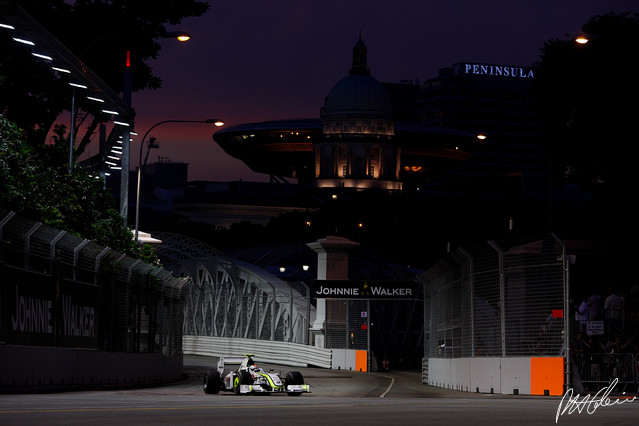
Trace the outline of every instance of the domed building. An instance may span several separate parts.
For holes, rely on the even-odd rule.
[[[329,93],[321,110],[322,137],[314,143],[315,163],[315,184],[319,187],[339,187],[374,188],[400,190],[402,185],[399,180],[400,150],[394,139],[393,108],[390,97],[385,87],[371,76],[367,64],[367,49],[361,37],[353,49],[353,63],[348,75],[336,83]]]
[[[353,49],[352,64],[348,74],[333,86],[320,109],[320,118],[272,121],[244,124],[225,128],[214,133],[213,138],[228,154],[243,161],[254,172],[268,174],[278,180],[297,179],[299,184],[325,188],[381,189],[395,191],[405,189],[407,184],[411,187],[417,187],[443,171],[451,162],[455,163],[469,158],[469,149],[476,139],[474,134],[464,131],[425,126],[417,120],[417,85],[382,83],[372,77],[367,64],[367,48],[360,35]],[[414,105],[405,100],[414,97]]]

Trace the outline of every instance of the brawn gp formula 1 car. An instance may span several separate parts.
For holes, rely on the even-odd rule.
[[[206,394],[217,394],[221,391],[233,391],[237,395],[242,394],[261,393],[265,394],[276,393],[286,393],[290,396],[298,396],[306,392],[310,392],[310,387],[304,383],[302,373],[295,371],[288,372],[283,380],[279,375],[271,371],[267,372],[255,365],[252,354],[247,354],[243,357],[221,357],[217,364],[217,370],[210,370],[206,372],[203,381],[203,389]],[[231,370],[223,377],[225,364],[240,364],[236,371]]]

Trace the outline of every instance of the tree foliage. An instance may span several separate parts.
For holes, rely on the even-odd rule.
[[[536,77],[536,89],[541,108],[550,126],[548,134],[555,165],[560,172],[559,176],[568,178],[589,188],[594,183],[603,183],[619,187],[630,179],[634,181],[633,163],[637,153],[635,122],[639,114],[639,81],[636,77],[636,71],[639,67],[639,14],[627,13],[611,13],[593,17],[581,29],[591,40],[585,45],[577,44],[573,37],[567,40],[551,40],[544,45]]]
[[[639,236],[639,225],[634,219],[639,212],[634,196],[639,179],[635,170],[639,146],[637,142],[636,122],[639,115],[639,79],[635,76],[639,65],[639,14],[629,13],[610,13],[593,17],[581,28],[590,40],[585,46],[575,42],[574,35],[566,40],[551,40],[544,45],[535,80],[535,86],[539,104],[548,124],[548,145],[554,171],[553,182],[560,184],[570,184],[591,197],[590,210],[581,209],[570,216],[570,223],[580,222],[583,235],[598,235],[616,246],[625,245]]]
[[[124,226],[123,219],[119,214],[115,201],[104,187],[102,179],[92,176],[76,164],[69,175],[68,163],[63,162],[67,152],[58,144],[47,146],[33,147],[26,143],[21,130],[0,114],[0,205],[33,220],[97,241],[116,250],[152,262],[156,260],[155,255],[134,243],[132,233]],[[51,166],[51,158],[55,158],[55,166]]]
[[[48,64],[35,58],[28,49],[13,41],[11,31],[0,31],[0,204],[37,221],[93,239],[122,252],[154,262],[157,257],[145,247],[135,244],[109,193],[102,187],[103,183],[75,165],[72,174],[68,173],[69,131],[73,131],[77,142],[75,154],[80,155],[85,149],[103,118],[96,105],[77,99],[76,106],[78,117],[73,129],[55,124],[63,112],[70,110],[72,93],[67,76],[56,74]],[[132,70],[132,91],[160,88],[162,82],[147,63],[158,57],[161,47],[157,40],[166,34],[168,25],[179,24],[184,18],[201,16],[208,10],[209,3],[195,0],[75,0],[22,0],[17,3],[42,26],[79,58],[116,92],[123,92],[126,51],[130,51]],[[87,124],[85,135],[78,136],[78,121]],[[51,141],[45,139],[52,134]]]

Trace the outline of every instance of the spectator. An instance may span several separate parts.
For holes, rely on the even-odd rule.
[[[588,381],[594,382],[597,387],[598,388],[603,379],[603,355],[605,351],[605,346],[601,341],[598,336],[588,335],[586,342],[588,350],[587,353],[587,359],[589,364]]]
[[[596,290],[590,297],[587,302],[589,309],[589,320],[594,321],[598,321],[603,319],[603,314],[602,298]]]
[[[628,337],[628,338],[623,344],[621,347],[621,352],[624,353],[629,353],[635,355],[639,354],[639,346],[638,346],[636,341],[635,336],[632,335]]]
[[[585,378],[586,353],[590,351],[590,347],[585,340],[582,332],[578,332],[573,347],[573,353],[578,369],[579,374],[581,378]]]
[[[575,319],[578,325],[578,330],[583,333],[587,331],[587,322],[589,319],[589,309],[586,297],[582,297],[580,302],[575,308]]]
[[[607,336],[609,340],[615,340],[621,333],[621,315],[623,304],[623,300],[617,293],[613,287],[608,287],[608,295],[605,300],[604,306],[605,318],[605,325],[607,332]]]
[[[608,342],[608,343],[605,348],[605,352],[608,353],[613,354],[617,354],[622,353],[622,349],[623,343],[621,337],[617,336],[613,341]]]

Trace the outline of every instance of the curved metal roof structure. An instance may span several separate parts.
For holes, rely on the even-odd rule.
[[[244,338],[290,342],[307,344],[309,324],[314,318],[316,312],[310,304],[308,288],[302,283],[291,283],[284,281],[263,269],[247,262],[231,259],[215,249],[197,240],[179,234],[153,233],[164,242],[157,247],[157,253],[167,268],[173,269],[174,275],[192,278],[191,282],[184,290],[184,317],[183,334],[191,335]]]

